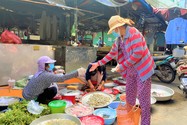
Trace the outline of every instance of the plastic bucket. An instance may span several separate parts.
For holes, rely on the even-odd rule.
[[[65,100],[71,101],[74,105],[75,103],[75,95],[62,95],[62,99]]]
[[[55,113],[64,113],[65,112],[66,104],[67,104],[66,101],[60,100],[53,100],[55,101],[51,101],[48,105],[50,108],[50,110],[52,114]]]

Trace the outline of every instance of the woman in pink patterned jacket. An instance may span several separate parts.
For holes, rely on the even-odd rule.
[[[112,33],[117,36],[117,38],[110,51],[103,59],[95,63],[91,63],[92,65],[90,71],[92,71],[97,67],[101,65],[105,65],[108,62],[114,58],[116,58],[118,64],[116,67],[116,71],[120,73],[124,79],[125,77],[127,82],[126,87],[126,100],[129,104],[134,105],[135,105],[136,97],[139,99],[142,112],[141,117],[141,125],[150,125],[150,105],[151,85],[151,81],[150,77],[154,74],[154,70],[155,66],[153,59],[148,49],[144,38],[140,32],[135,28],[130,26],[131,25],[135,23],[133,21],[129,19],[125,19],[117,15],[111,17],[108,23],[110,28],[109,32],[108,30],[108,34]]]

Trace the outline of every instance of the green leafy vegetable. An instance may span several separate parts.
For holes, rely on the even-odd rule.
[[[8,107],[10,109],[4,113],[0,113],[0,125],[29,125],[32,121],[41,116],[45,115],[50,114],[50,110],[48,106],[43,104],[39,104],[44,107],[44,109],[42,113],[38,115],[34,115],[30,113],[27,111],[27,107],[28,101],[24,100],[22,102],[13,104]]]
[[[28,82],[28,78],[23,78],[23,79],[16,81],[15,86],[19,87],[23,87],[22,88],[26,86]]]

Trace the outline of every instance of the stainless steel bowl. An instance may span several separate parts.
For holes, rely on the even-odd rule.
[[[152,84],[151,88],[151,92],[152,96],[156,98],[157,101],[166,101],[170,100],[173,96],[174,94],[174,90],[168,87],[162,85]]]
[[[30,125],[36,125],[42,123],[42,122],[54,119],[67,119],[73,121],[78,125],[81,125],[81,121],[77,118],[75,116],[59,113],[55,114],[53,114],[42,116],[39,118],[33,121]]]

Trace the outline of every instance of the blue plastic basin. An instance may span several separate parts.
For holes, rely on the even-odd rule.
[[[116,109],[121,102],[123,106],[124,104],[125,106],[125,102],[115,101],[111,103],[108,105],[108,108],[112,109]]]
[[[116,118],[116,110],[108,108],[102,108],[100,109],[96,109],[93,113],[93,114],[104,118],[104,124],[106,125],[110,125],[114,123]]]

